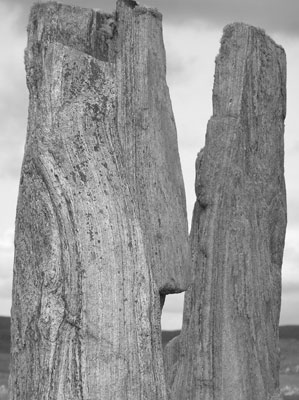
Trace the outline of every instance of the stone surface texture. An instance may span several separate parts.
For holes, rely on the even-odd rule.
[[[33,5],[28,26],[28,43],[25,60],[30,100],[27,137],[21,175],[16,221],[13,295],[10,391],[12,400],[52,399],[109,400],[162,400],[167,398],[162,353],[160,322],[160,298],[168,293],[184,291],[188,284],[189,252],[184,188],[178,152],[176,132],[165,76],[165,55],[162,37],[161,16],[157,11],[139,6],[133,1],[118,0],[115,14],[105,14],[91,10],[51,2]]]
[[[171,400],[267,400],[279,398],[279,365],[278,332],[281,292],[281,270],[286,224],[286,197],[284,177],[284,121],[286,110],[286,63],[284,50],[259,29],[239,23],[226,26],[222,39],[220,52],[217,56],[213,94],[213,115],[208,123],[205,146],[198,156],[196,163],[196,197],[190,238],[194,282],[185,297],[183,328],[181,334],[170,342],[165,351],[165,365]]]

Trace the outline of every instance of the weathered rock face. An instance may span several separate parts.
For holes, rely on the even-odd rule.
[[[119,23],[117,48],[118,56],[116,61],[118,81],[118,131],[122,133],[120,137],[128,179],[138,206],[138,211],[147,242],[146,250],[148,263],[153,271],[160,292],[166,294],[185,290],[190,279],[188,272],[188,260],[189,250],[186,238],[187,230],[184,187],[179,159],[175,124],[165,77],[166,71],[165,52],[162,37],[161,15],[155,10],[149,10],[141,6],[128,7],[125,2],[118,2],[118,19]]]
[[[281,269],[286,223],[286,199],[284,177],[284,147],[283,138],[286,107],[286,64],[284,51],[260,30],[243,24],[233,24],[226,27],[222,39],[220,53],[217,58],[213,98],[213,115],[208,124],[205,147],[199,154],[196,164],[196,190],[197,200],[195,205],[190,239],[194,270],[194,283],[186,295],[182,334],[170,343],[165,352],[166,368],[172,399],[189,400],[274,399],[279,390],[278,324],[279,320],[281,291]]]
[[[122,399],[166,399],[160,330],[160,295],[183,290],[187,287],[186,269],[189,263],[185,198],[177,146],[176,134],[165,77],[165,59],[161,28],[161,15],[156,11],[137,6],[134,1],[118,1],[115,15],[101,14],[95,11],[53,3],[37,4],[32,9],[28,29],[28,44],[26,52],[27,82],[30,94],[28,131],[21,177],[16,221],[12,324],[11,370],[10,382],[11,399]]]

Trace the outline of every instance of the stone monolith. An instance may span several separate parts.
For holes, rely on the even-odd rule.
[[[28,128],[20,185],[16,220],[12,320],[10,392],[13,400],[51,399],[162,400],[167,398],[161,346],[160,309],[165,294],[184,291],[188,284],[189,252],[184,188],[178,152],[176,132],[165,76],[165,55],[162,36],[161,15],[158,11],[140,6],[134,1],[118,0],[115,14],[109,14],[51,2],[33,5],[28,26],[28,43],[25,55],[28,88],[30,96]]]
[[[220,52],[217,56],[213,94],[213,115],[208,123],[205,146],[198,156],[196,163],[196,201],[194,210],[190,240],[193,263],[194,283],[186,293],[182,333],[166,347],[165,360],[170,396],[172,400],[271,400],[279,398],[279,366],[278,333],[281,293],[281,270],[286,224],[286,197],[284,175],[284,121],[286,110],[286,63],[284,50],[279,46],[260,29],[239,23],[226,26],[222,39]]]

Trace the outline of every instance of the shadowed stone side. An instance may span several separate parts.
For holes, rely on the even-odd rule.
[[[243,24],[232,24],[225,28],[220,51],[217,58],[213,96],[213,115],[208,124],[205,147],[199,154],[196,163],[196,197],[190,239],[194,272],[194,283],[186,293],[182,334],[169,343],[165,351],[165,364],[171,400],[231,400],[274,399],[279,398],[279,366],[278,329],[281,295],[281,270],[286,224],[286,197],[284,177],[284,121],[286,110],[286,63],[284,50],[260,30]]]
[[[188,283],[182,271],[189,266],[187,226],[184,190],[177,147],[176,133],[165,78],[165,63],[160,13],[137,6],[134,2],[118,1],[116,14],[101,14],[91,10],[54,3],[36,4],[32,9],[28,29],[28,43],[25,60],[30,101],[27,138],[20,184],[16,223],[13,295],[10,391],[12,400],[53,399],[162,400],[167,398],[162,355],[160,320],[160,292],[183,291]],[[132,58],[130,43],[148,56],[147,69],[140,72],[139,55]],[[156,81],[151,72],[162,71]]]

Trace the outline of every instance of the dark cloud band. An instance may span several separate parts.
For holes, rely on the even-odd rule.
[[[222,28],[227,24],[236,21],[245,22],[262,28],[270,32],[284,32],[290,34],[299,34],[299,21],[298,17],[299,9],[299,4],[298,0],[287,0],[283,1],[279,0],[246,0],[242,1],[238,0],[228,0],[224,1],[214,0],[146,0],[140,2],[152,7],[158,8],[163,13],[165,21],[176,23],[187,23],[192,20],[202,20]],[[91,8],[95,8],[110,12],[116,7],[114,1],[108,0],[61,0],[62,3],[71,4],[83,7]],[[29,8],[32,4],[32,0],[6,0],[7,4],[20,4],[24,9],[24,18],[23,25],[25,25],[28,18]]]

